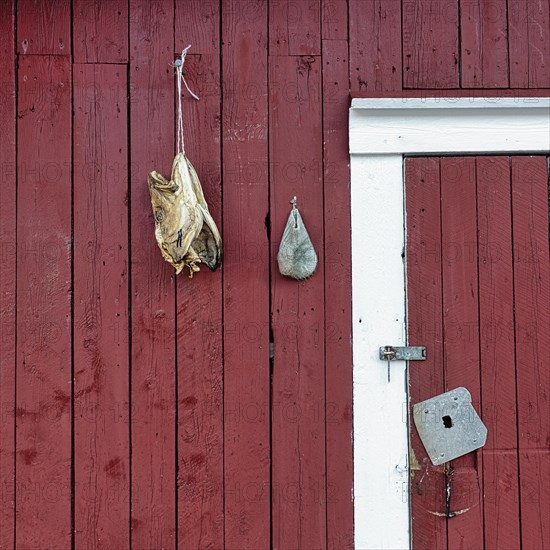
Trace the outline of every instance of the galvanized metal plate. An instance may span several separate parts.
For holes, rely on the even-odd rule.
[[[473,407],[469,391],[465,387],[460,387],[414,405],[413,410],[414,421],[420,437],[429,457],[434,465],[438,465],[466,454],[484,446],[487,438],[487,429]]]

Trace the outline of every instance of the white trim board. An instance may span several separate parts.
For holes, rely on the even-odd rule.
[[[350,113],[350,153],[355,154],[384,154],[388,153],[401,154],[454,152],[452,153],[499,152],[544,151],[550,149],[550,135],[547,122],[550,118],[550,98],[494,98],[490,99],[474,98],[378,99],[353,99]]]
[[[416,99],[387,98],[383,99],[353,99],[350,111],[352,262],[354,433],[354,477],[355,547],[360,550],[410,549],[410,527],[408,489],[407,381],[405,362],[393,362],[391,368],[391,382],[387,383],[387,366],[378,357],[378,347],[385,345],[406,345],[405,314],[406,310],[404,249],[405,239],[404,180],[403,159],[406,154],[462,154],[466,153],[495,154],[530,153],[543,154],[550,151],[550,98],[434,98]]]

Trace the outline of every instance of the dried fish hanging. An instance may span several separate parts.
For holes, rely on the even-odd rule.
[[[191,45],[182,51],[181,59],[175,61],[178,96],[177,143],[177,153],[173,162],[170,182],[159,173],[153,170],[148,176],[148,184],[155,221],[155,236],[163,257],[175,268],[178,275],[186,265],[189,269],[189,277],[192,278],[194,273],[200,270],[197,264],[204,263],[213,271],[220,265],[222,254],[222,243],[218,229],[209,211],[199,179],[193,166],[185,154],[182,108],[182,93],[181,86],[183,82],[187,90],[195,99],[199,99],[189,88],[185,80],[183,70],[186,55]]]
[[[296,196],[290,201],[292,208],[281,241],[277,258],[280,274],[299,280],[305,279],[313,274],[317,266],[317,256],[314,248],[299,211],[296,206]]]

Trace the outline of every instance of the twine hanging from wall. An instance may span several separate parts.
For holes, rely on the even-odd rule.
[[[173,64],[176,70],[178,97],[177,133],[177,148],[176,152],[185,154],[183,121],[182,108],[182,82],[184,83],[185,87],[191,96],[199,101],[199,97],[191,91],[185,79],[184,72],[184,65],[186,56],[188,51],[191,47],[191,44],[182,51],[181,58],[176,60]]]

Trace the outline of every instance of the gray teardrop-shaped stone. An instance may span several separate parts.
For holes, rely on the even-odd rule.
[[[277,258],[280,274],[299,280],[305,279],[313,274],[316,268],[318,259],[316,253],[301,216],[297,208],[294,208],[290,214],[282,237]]]

